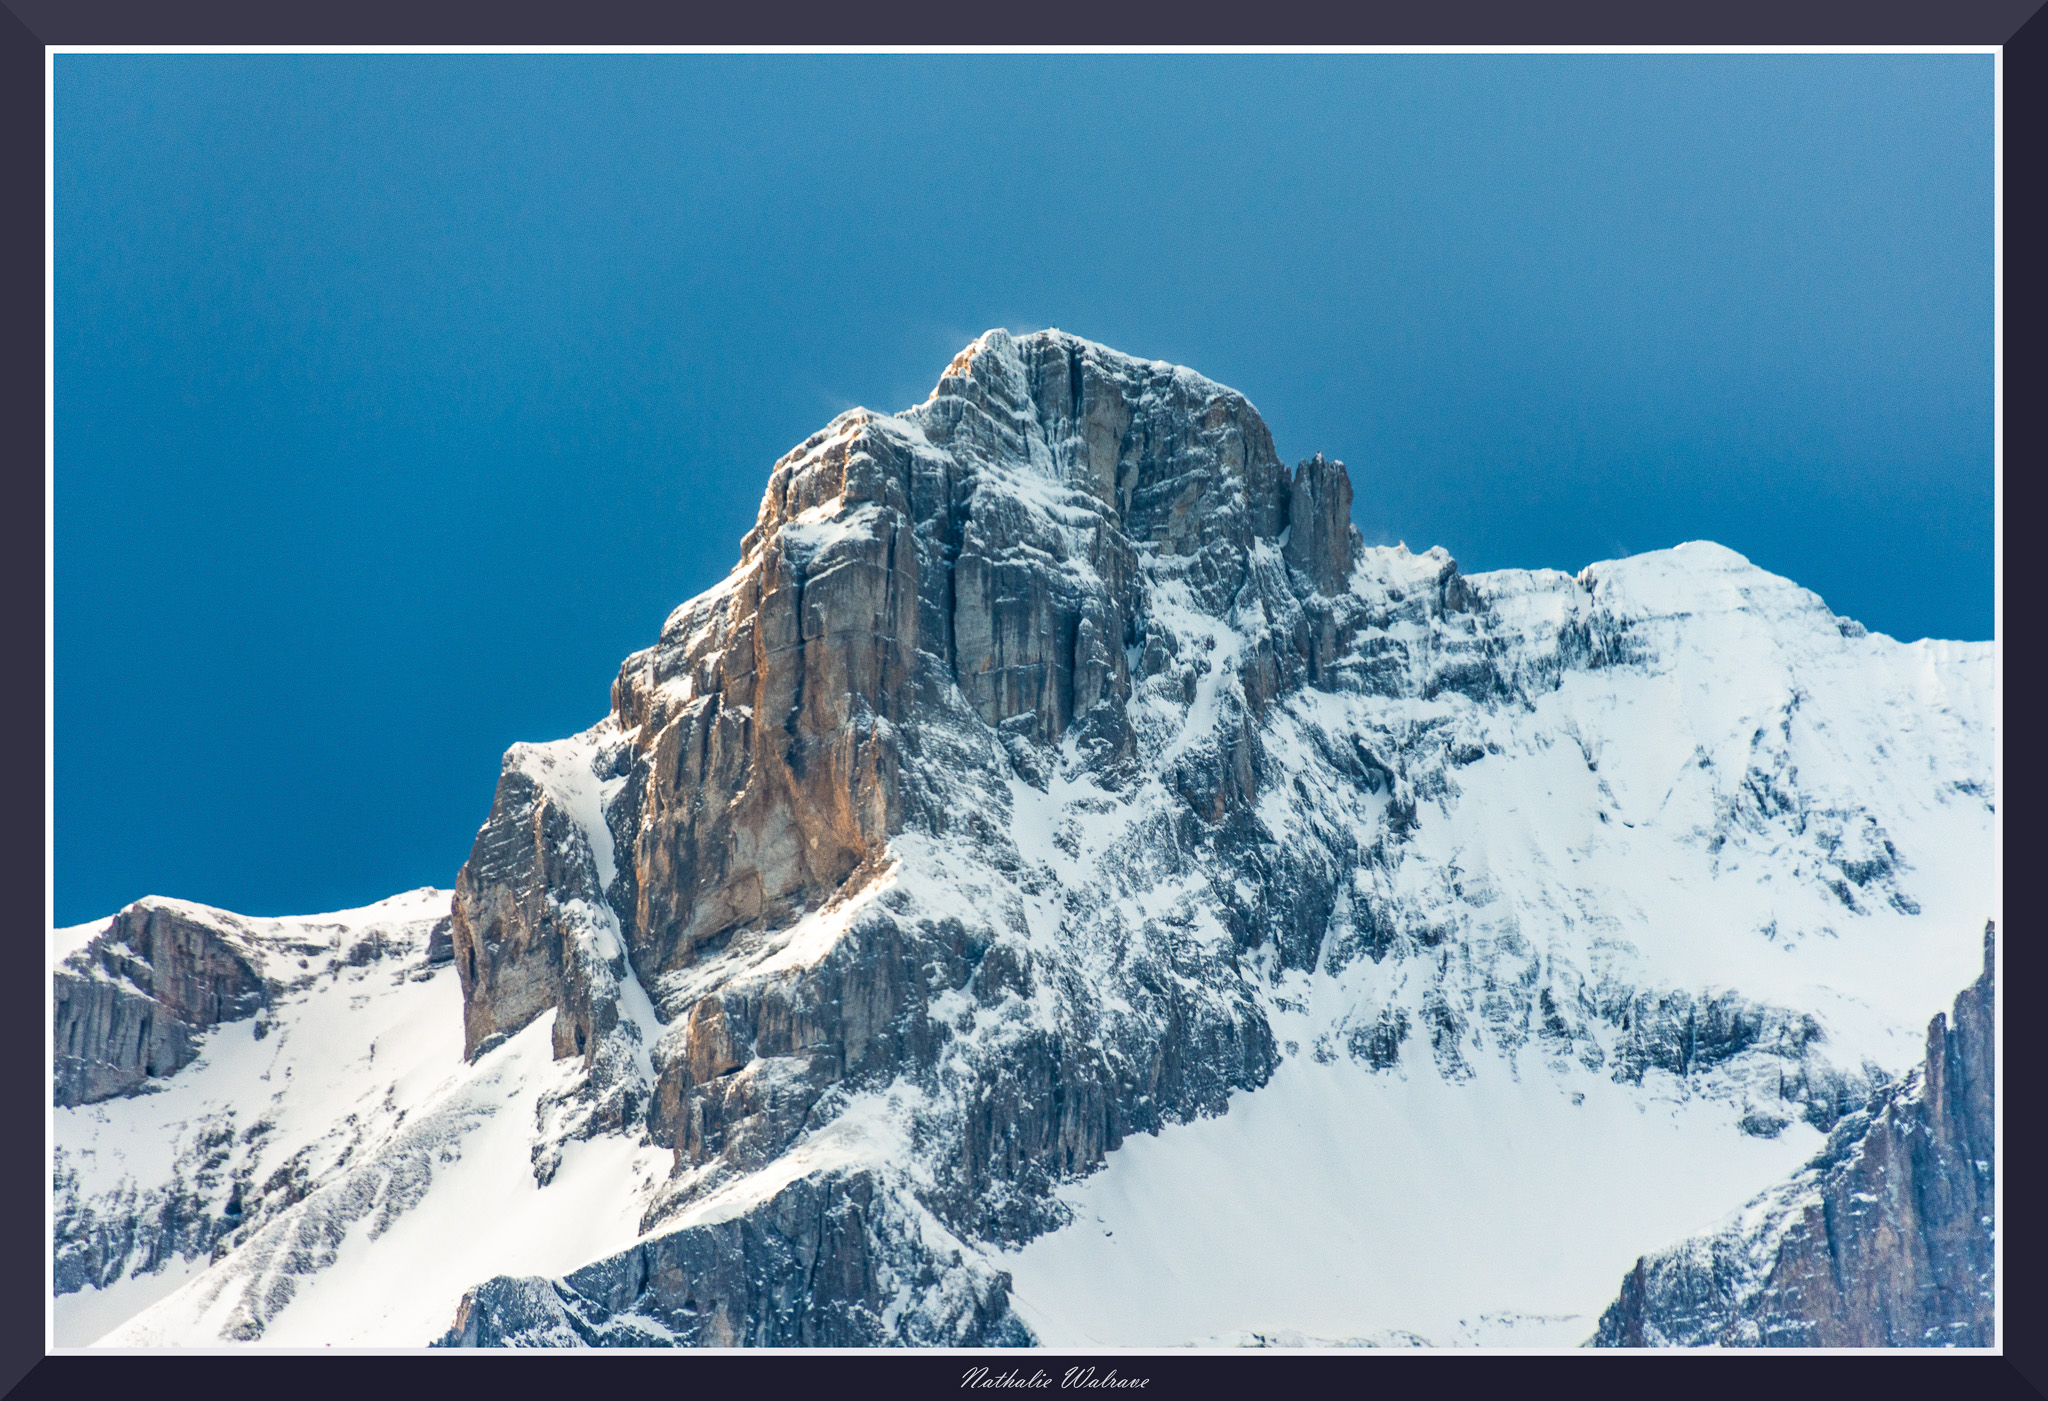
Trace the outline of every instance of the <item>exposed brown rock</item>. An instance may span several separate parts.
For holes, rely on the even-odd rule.
[[[1244,606],[1315,635],[1330,658],[1363,610],[1314,596],[1314,577],[1342,580],[1352,549],[1341,465],[1312,467],[1308,566],[1290,582],[1281,541],[1297,489],[1243,396],[1164,363],[1136,361],[1054,332],[1014,339],[995,331],[954,362],[925,406],[901,417],[848,413],[778,462],[734,573],[669,618],[654,646],[627,659],[612,689],[613,714],[591,733],[611,862],[516,749],[458,887],[452,940],[474,1055],[552,1008],[557,1055],[570,1054],[563,1027],[588,1028],[587,1063],[601,1058],[603,976],[587,953],[597,926],[616,921],[620,976],[638,980],[669,1030],[654,1052],[647,1129],[676,1152],[675,1175],[643,1224],[651,1229],[787,1150],[860,1091],[933,1074],[956,1032],[935,1010],[961,993],[991,1009],[1028,996],[1047,969],[999,934],[868,905],[817,959],[750,971],[764,940],[851,900],[891,868],[893,837],[963,835],[1008,870],[1018,862],[1002,822],[1012,776],[1042,787],[1070,739],[1093,772],[1119,783],[1136,746],[1126,715],[1137,667],[1180,670],[1172,685],[1187,699],[1215,665],[1145,618],[1139,549],[1192,607],[1220,617]],[[943,1131],[937,1179],[900,1206],[986,1239],[1022,1239],[1054,1223],[1053,1180],[1096,1165],[1129,1134],[1223,1108],[1232,1089],[1264,1083],[1278,1052],[1226,950],[1160,936],[1121,958],[1138,1018],[1101,1026],[1089,1010],[977,1067],[967,1120]],[[1232,684],[1236,741],[1224,756],[1192,751],[1180,767],[1192,824],[1242,823],[1257,786],[1258,742]],[[1314,674],[1310,647],[1268,644],[1245,690],[1258,707]],[[1002,1308],[973,1325],[975,1338],[1024,1336]],[[527,1294],[492,1285],[478,1296],[517,1314]],[[691,1226],[662,1238],[687,1255],[704,1233]],[[681,1330],[689,1313],[685,1281],[666,1304]],[[831,1268],[854,1267],[859,1251],[842,1243]],[[457,1334],[490,1335],[472,1310]],[[759,1300],[733,1326],[763,1326]]]
[[[842,416],[777,463],[732,576],[670,617],[655,646],[626,659],[611,692],[625,793],[606,815],[618,840],[618,875],[608,892],[585,891],[616,911],[634,972],[649,989],[741,930],[780,926],[849,893],[878,871],[889,838],[909,825],[942,831],[960,817],[905,776],[904,753],[924,718],[958,702],[1009,744],[1021,772],[1035,774],[1047,749],[1079,726],[1088,745],[1126,754],[1131,652],[1145,643],[1143,620],[1130,614],[1138,542],[1176,559],[1198,597],[1219,608],[1244,587],[1253,544],[1277,540],[1297,508],[1306,527],[1288,552],[1317,586],[1338,593],[1351,564],[1350,487],[1342,465],[1314,459],[1291,481],[1258,414],[1241,395],[1159,362],[1138,362],[1055,332],[1014,339],[995,331],[954,361],[911,427],[860,410]],[[494,807],[458,882],[454,936],[470,1052],[554,1007],[596,1037],[602,1012],[579,1001],[546,892],[593,885],[563,874],[574,838],[554,804],[509,762]],[[1044,472],[1029,489],[1058,497],[1060,525],[1021,507],[1012,480],[1022,462]],[[1331,654],[1337,641],[1327,607],[1304,624]],[[1230,790],[1242,798],[1251,786],[1248,750],[1230,768]],[[1273,667],[1254,703],[1303,679]],[[1086,570],[1061,568],[1075,539],[1084,540]]]

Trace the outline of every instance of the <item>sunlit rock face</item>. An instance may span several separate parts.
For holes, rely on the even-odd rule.
[[[369,1279],[377,1255],[331,1244],[377,1202],[380,1242],[489,1203],[534,1225],[495,1242],[473,1232],[415,1271],[408,1338],[460,1345],[1005,1344],[1044,1341],[1058,1311],[1019,1300],[1018,1249],[1081,1229],[1071,1195],[1140,1134],[1165,1144],[1279,1085],[1289,1067],[1342,1068],[1371,1084],[1603,1103],[1683,1118],[1700,1159],[1737,1165],[1682,1188],[1684,1229],[1737,1207],[1913,1066],[1927,1015],[1969,979],[1989,902],[1995,688],[1990,647],[1869,636],[1805,591],[1705,542],[1584,569],[1464,575],[1445,551],[1366,546],[1350,517],[1373,517],[1371,483],[1318,456],[1287,470],[1248,400],[1194,373],[1061,334],[988,332],[952,362],[927,402],[900,414],[844,413],[777,463],[736,567],[620,666],[607,716],[578,737],[513,747],[432,953],[391,987],[447,999],[448,1064],[366,1059],[350,1154],[305,1160],[304,1199],[240,1228],[222,1259],[109,1337],[218,1339],[232,1298],[240,1336],[304,1337],[324,1327],[279,1279]],[[1587,1337],[1627,1263],[1682,1230],[1592,1260],[1602,1294],[1549,1309]],[[1317,1322],[1315,1336],[1440,1337],[1433,1325],[1393,1316]],[[269,1181],[282,1134],[232,1145],[216,1176]],[[1553,1195],[1559,1220],[1608,1208],[1568,1176]],[[1250,1318],[1167,1337],[1268,1336],[1288,1318]],[[394,1303],[348,1337],[399,1338]],[[1274,1219],[1272,1240],[1314,1239],[1324,1223]],[[1119,1249],[1171,1254],[1127,1229]]]
[[[991,333],[955,360],[926,404],[897,416],[848,413],[778,463],[737,569],[620,669],[609,719],[588,737],[613,864],[603,885],[622,960],[659,1019],[647,1124],[678,1159],[645,1224],[675,1224],[882,1096],[908,1124],[916,1208],[966,1247],[1026,1239],[1061,1222],[1053,1185],[1095,1166],[1129,1134],[1223,1109],[1230,1093],[1263,1085],[1282,1055],[1268,1013],[1302,978],[1340,986],[1307,1052],[1464,1078],[1478,1055],[1596,1071],[1626,1085],[1711,1085],[1740,1131],[1769,1137],[1796,1120],[1827,1130],[1888,1074],[1775,988],[1661,977],[1608,890],[1573,889],[1571,851],[1545,852],[1533,889],[1454,832],[1467,774],[1512,786],[1520,766],[1593,847],[1675,843],[1698,881],[1766,847],[1795,868],[1804,906],[1772,934],[1776,905],[1739,913],[1740,937],[1789,945],[1864,910],[1913,910],[1890,829],[1851,792],[1799,784],[1804,670],[1831,670],[1860,641],[1813,597],[1710,545],[1568,575],[1462,576],[1448,556],[1363,547],[1345,467],[1316,457],[1289,473],[1244,397],[1179,368],[1132,359],[1059,333]],[[1731,713],[1666,716],[1664,791],[1648,795],[1638,723],[1606,735],[1584,699],[1613,673],[1670,693],[1692,684],[1717,644],[1757,649],[1767,661]],[[1946,789],[1932,796],[1985,817],[1981,800]],[[1562,741],[1577,776],[1547,774]]]

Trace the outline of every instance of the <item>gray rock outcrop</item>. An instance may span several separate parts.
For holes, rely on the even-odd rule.
[[[341,983],[413,981],[433,966],[432,929],[447,925],[447,893],[424,889],[395,899],[401,907],[427,909],[420,917],[386,905],[331,918],[267,920],[160,897],[146,897],[118,913],[53,967],[53,1060],[58,1132],[52,1155],[52,1276],[56,1296],[103,1288],[183,1263],[219,1259],[318,1190],[308,1171],[311,1147],[260,1173],[255,1163],[277,1135],[277,1098],[223,1100],[199,1090],[140,1134],[161,1177],[137,1168],[118,1099],[150,1097],[204,1071],[210,1043],[234,1022],[273,1059],[292,1038],[292,1019],[309,995]],[[359,1113],[322,1126],[353,1142],[313,1168],[346,1159],[363,1136]],[[93,1146],[94,1129],[108,1129],[112,1152]]]
[[[62,1108],[135,1092],[153,1077],[168,1076],[195,1059],[197,1035],[217,1024],[254,1015],[267,1003],[268,991],[260,954],[230,917],[206,918],[190,907],[145,898],[123,909],[89,945],[57,968],[53,973],[55,1103]]]
[[[1008,1307],[1008,1277],[985,1267],[947,1270],[921,1239],[920,1212],[869,1173],[801,1177],[756,1209],[714,1224],[660,1236],[559,1280],[500,1277],[466,1295],[452,1329],[436,1346],[710,1346],[714,1347],[1023,1346],[1033,1338]]]
[[[1982,975],[1956,998],[1952,1014],[1932,1019],[1922,1066],[1837,1123],[1823,1152],[1789,1183],[1755,1200],[1730,1227],[1641,1259],[1602,1318],[1593,1346],[1989,1347],[1995,1345],[1995,1105],[1994,930],[1986,925]]]

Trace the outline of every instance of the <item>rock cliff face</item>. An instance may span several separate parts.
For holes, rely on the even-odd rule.
[[[1052,1224],[1046,1189],[1058,1175],[1089,1169],[1129,1133],[1222,1105],[1232,1089],[1262,1083],[1276,1050],[1234,967],[1237,950],[1203,941],[1147,940],[1104,980],[1034,931],[1022,899],[1050,893],[1005,828],[1021,782],[1035,797],[1064,767],[1122,791],[1136,782],[1131,687],[1162,675],[1184,709],[1209,661],[1175,664],[1176,635],[1147,618],[1139,555],[1181,606],[1225,614],[1244,597],[1269,600],[1291,635],[1267,651],[1263,686],[1298,685],[1308,670],[1291,634],[1334,636],[1333,618],[1363,611],[1315,588],[1346,575],[1354,541],[1342,466],[1315,462],[1293,483],[1244,398],[1176,367],[1134,361],[1055,333],[1015,340],[997,331],[955,360],[927,405],[904,416],[846,415],[777,464],[739,566],[721,587],[676,611],[654,647],[627,660],[613,688],[614,714],[546,779],[532,750],[510,755],[493,812],[457,885],[454,939],[472,1049],[553,1009],[557,1052],[585,1057],[607,1109],[565,1108],[567,1133],[624,1120],[647,1094],[649,1131],[678,1152],[674,1191],[650,1211],[650,1224],[708,1199],[729,1179],[762,1168],[857,1097],[909,1078],[935,1092],[918,1131],[944,1145],[942,1175],[899,1209],[980,1238],[1017,1238]],[[908,835],[960,849],[1022,878],[994,909],[914,896],[890,840]],[[1203,792],[1211,824],[1186,809],[1167,860],[1214,845],[1209,827],[1250,795],[1250,740],[1242,732],[1231,755],[1189,756],[1180,777]],[[1038,1011],[970,1048],[955,1024],[1007,1004]],[[831,936],[803,963],[785,956],[791,930]],[[623,985],[646,990],[651,1017],[614,1014]],[[1280,548],[1297,500],[1303,511],[1301,540]],[[1145,1015],[1103,1015],[1129,994]]]
[[[1579,675],[1667,666],[1705,592],[1745,617],[1795,617],[1839,648],[1851,633],[1812,598],[1711,547],[1676,579],[1618,574],[1462,576],[1447,555],[1363,548],[1344,466],[1315,457],[1289,473],[1245,399],[1186,370],[1129,358],[1059,333],[989,333],[955,360],[926,404],[896,416],[846,413],[777,464],[737,568],[620,668],[608,719],[577,740],[515,749],[457,894],[454,934],[472,1052],[552,1009],[554,1047],[591,1073],[551,1108],[541,1172],[568,1140],[643,1117],[676,1166],[641,1223],[670,1259],[730,1260],[732,1220],[778,1221],[782,1173],[821,1144],[865,1136],[826,1160],[860,1165],[875,1218],[920,1219],[922,1232],[826,1250],[830,1278],[945,1276],[947,1305],[768,1301],[744,1271],[654,1270],[620,1256],[563,1281],[497,1280],[472,1294],[449,1341],[639,1337],[983,1342],[1023,1336],[965,1261],[1061,1224],[1055,1184],[1093,1169],[1128,1136],[1224,1109],[1230,1093],[1262,1086],[1282,1055],[1269,1016],[1325,976],[1347,987],[1311,1051],[1394,1070],[1418,1052],[1453,1080],[1486,1052],[1726,1097],[1747,1132],[1770,1137],[1796,1118],[1827,1129],[1887,1077],[1880,1065],[1832,1044],[1816,1015],[1756,991],[1661,982],[1626,938],[1531,942],[1531,926],[1613,924],[1584,886],[1505,892],[1482,862],[1420,855],[1429,811],[1454,802],[1461,771],[1510,745],[1574,745],[1599,823],[1618,830],[1654,816],[1601,778],[1602,740],[1571,719],[1541,738],[1500,729]],[[1789,685],[1739,738],[1700,735],[1685,819],[1710,871],[1762,849],[1796,850],[1807,904],[1783,904],[1792,944],[1836,910],[1911,909],[1890,832],[1847,793],[1802,786],[1792,763],[1809,694]]]
[[[1982,975],[1956,999],[1951,1016],[1936,1015],[1928,1027],[1925,1060],[1916,1071],[1837,1123],[1824,1150],[1792,1181],[1752,1201],[1728,1227],[1641,1259],[1600,1321],[1596,1346],[1991,1347],[1995,1339],[1995,1100],[1994,933],[1986,926]]]
[[[196,1037],[216,1024],[255,1015],[269,999],[260,955],[232,916],[201,917],[193,909],[145,899],[121,911],[100,934],[53,972],[55,1104],[78,1105],[134,1092],[153,1077],[170,1075],[194,1059]]]
[[[1767,1182],[1910,1066],[1931,996],[1975,971],[1967,934],[1986,911],[1995,700],[1989,647],[1871,637],[1806,592],[1709,543],[1563,572],[1461,573],[1448,554],[1365,545],[1344,465],[1314,457],[1289,471],[1245,398],[1192,372],[1055,333],[989,332],[953,361],[926,403],[897,415],[847,412],[777,463],[736,567],[621,665],[604,719],[571,739],[514,746],[455,892],[357,921],[406,955],[386,979],[352,956],[295,968],[285,927],[159,957],[140,925],[64,965],[58,1051],[78,1026],[70,1104],[143,1085],[160,1016],[216,1019],[208,1059],[167,1081],[178,1112],[62,1110],[73,1238],[109,1241],[82,1284],[141,1279],[120,1225],[188,1196],[211,1224],[147,1257],[212,1263],[106,1340],[485,1345],[1022,1345],[1039,1337],[1009,1273],[1020,1245],[1076,1226],[1066,1191],[1130,1140],[1215,1116],[1304,1061],[1392,1085],[1426,1075],[1447,1095],[1503,1081],[1568,1106],[1602,1093],[1629,1115],[1688,1113],[1714,1154],[1771,1171],[1700,1187],[1703,1220]],[[1633,1237],[1551,1316],[1589,1316],[1639,1245]],[[1424,1336],[1392,1315],[1315,1324],[1313,1336]],[[281,1060],[225,1019],[260,1006],[291,1036]],[[1290,1321],[1245,1318],[1201,1334],[1263,1336]],[[173,1168],[140,1167],[145,1139],[178,1141]],[[157,1206],[122,1205],[147,1178]]]
[[[654,647],[627,659],[616,681],[600,780],[603,828],[588,873],[577,869],[562,815],[513,759],[458,890],[455,937],[470,1010],[470,1047],[551,1007],[575,1019],[587,1000],[562,933],[520,902],[539,891],[611,905],[634,976],[649,989],[744,931],[791,922],[876,875],[889,838],[908,829],[942,834],[975,820],[956,810],[955,762],[1044,775],[1070,729],[1090,759],[1129,762],[1131,677],[1165,670],[1170,633],[1147,628],[1138,576],[1140,548],[1210,611],[1225,611],[1247,586],[1271,597],[1306,636],[1338,609],[1353,550],[1344,468],[1316,459],[1291,484],[1261,420],[1242,397],[1174,367],[1136,362],[1058,334],[1013,340],[997,331],[955,360],[929,403],[905,416],[845,415],[776,465],[740,564],[722,586],[676,611]],[[1297,508],[1303,529],[1284,546],[1297,585],[1272,555]],[[1300,684],[1276,659],[1267,685]]]

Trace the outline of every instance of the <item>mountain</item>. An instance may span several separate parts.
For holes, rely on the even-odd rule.
[[[1592,1340],[1600,1346],[1699,1345],[1990,1347],[1995,1341],[1995,931],[1986,925],[1982,974],[1955,1001],[1952,1015],[1930,1021],[1923,1065],[1836,1125],[1824,1151],[1788,1182],[1750,1201],[1726,1226],[1639,1260]]]
[[[1995,658],[1989,644],[1891,641],[1720,546],[1698,543],[1583,569],[1463,575],[1446,553],[1364,545],[1344,465],[1314,457],[1289,472],[1248,400],[1192,372],[1051,332],[988,332],[953,361],[926,403],[897,415],[847,412],[778,461],[736,567],[620,666],[607,716],[574,738],[514,746],[454,895],[426,891],[345,915],[269,923],[159,900],[57,938],[60,1015],[56,1141],[59,1338],[120,1344],[762,1345],[1583,1342],[1633,1260],[1711,1224],[1789,1174],[1916,1063],[1922,1025],[1976,972],[1976,933],[1998,905]],[[135,1028],[162,1014],[178,1021],[153,1059]]]

